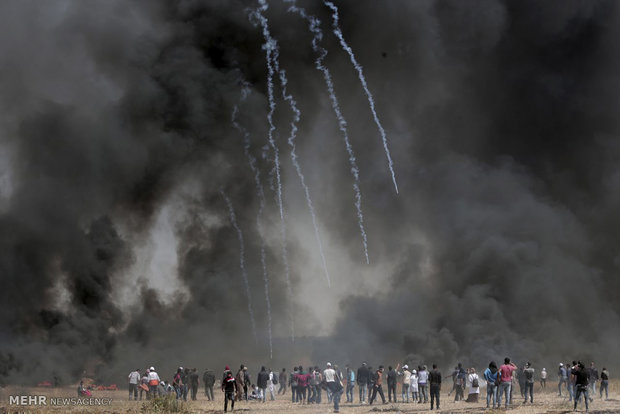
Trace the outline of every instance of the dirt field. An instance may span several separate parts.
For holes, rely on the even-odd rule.
[[[208,402],[203,394],[199,394],[197,401],[185,403],[178,407],[167,408],[155,405],[147,401],[127,401],[127,391],[93,391],[93,398],[100,399],[90,401],[91,404],[105,402],[105,405],[52,405],[62,403],[51,399],[59,397],[75,397],[75,387],[53,389],[7,387],[0,390],[0,413],[40,412],[47,413],[161,413],[169,412],[202,413],[223,413],[223,396],[221,392],[216,392],[216,402]],[[572,412],[572,407],[567,398],[557,397],[557,383],[550,382],[545,392],[537,385],[535,389],[534,404],[523,405],[518,389],[514,394],[513,406],[508,410],[515,413],[531,414],[538,413],[563,413]],[[333,405],[329,405],[325,402],[320,405],[292,405],[289,391],[286,396],[278,396],[277,401],[257,402],[238,402],[234,411],[250,413],[280,413],[284,414],[325,413],[333,413]],[[402,403],[382,405],[380,401],[372,406],[365,405],[342,403],[340,412],[354,414],[382,412],[405,413],[417,413],[430,411],[430,404]],[[487,410],[485,400],[478,403],[453,402],[453,396],[447,397],[448,388],[441,392],[441,413],[476,413],[480,412],[497,413],[505,410]],[[600,400],[597,394],[590,406],[590,413],[620,413],[620,380],[610,382],[609,400]],[[46,396],[46,405],[18,405],[9,403],[9,396]],[[584,413],[585,409],[582,401],[577,410]]]

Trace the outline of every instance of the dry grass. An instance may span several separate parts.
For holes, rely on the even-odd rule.
[[[9,405],[9,395],[44,395],[48,397],[75,397],[75,388],[71,387],[55,389],[7,387],[0,391],[0,413],[29,412],[52,413],[131,413],[139,414],[175,412],[198,413],[223,413],[223,394],[216,391],[216,402],[210,402],[201,394],[196,401],[190,401],[179,406],[162,403],[156,405],[146,401],[127,401],[127,391],[93,391],[93,398],[112,398],[111,404],[102,406],[64,406],[54,407],[50,406],[28,407]],[[524,405],[517,389],[514,394],[513,406],[508,410],[516,414],[561,413],[572,412],[572,406],[566,398],[557,397],[557,383],[550,382],[544,393],[537,384],[534,395],[535,403]],[[238,402],[235,407],[235,412],[252,413],[273,413],[292,414],[329,413],[333,411],[333,406],[326,403],[319,405],[292,405],[289,392],[286,396],[279,396],[276,401],[258,402]],[[430,404],[408,403],[363,405],[342,403],[340,413],[356,414],[380,412],[397,413],[414,413],[429,412]],[[473,413],[484,412],[490,414],[499,413],[506,410],[487,410],[485,400],[478,403],[453,402],[453,397],[447,397],[447,387],[441,393],[441,413]],[[610,393],[608,401],[601,400],[596,396],[590,406],[590,413],[620,413],[620,380],[610,382]],[[579,406],[578,411],[586,411],[583,402]]]

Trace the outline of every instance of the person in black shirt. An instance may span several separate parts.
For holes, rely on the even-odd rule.
[[[229,399],[231,402],[231,411],[234,410],[235,395],[235,391],[236,383],[235,379],[232,375],[232,372],[228,371],[225,378],[222,382],[222,387],[221,385],[222,390],[225,394],[225,399],[224,412],[227,412],[227,406]]]
[[[570,373],[575,376],[575,389],[576,391],[574,399],[574,410],[576,410],[579,398],[583,393],[585,403],[586,411],[588,411],[589,394],[588,393],[588,374],[582,362],[578,362],[576,366],[574,366]]]
[[[197,398],[197,393],[199,385],[199,376],[196,368],[193,368],[189,376],[190,385],[191,389],[191,398],[194,402]]]
[[[393,396],[395,404],[396,402],[397,374],[396,370],[398,370],[399,366],[398,366],[395,371],[390,365],[388,368],[387,378],[388,396],[389,403],[390,402],[392,402],[392,394]]]
[[[430,392],[431,410],[433,410],[434,403],[436,400],[436,409],[439,410],[440,408],[440,399],[441,379],[442,381],[441,373],[437,369],[437,364],[432,364],[432,370],[429,374],[428,381],[430,385]]]
[[[606,399],[608,399],[608,388],[609,374],[606,368],[603,368],[603,369],[600,376],[601,380],[600,389],[600,398],[602,399],[603,390],[604,390],[606,395]]]
[[[359,401],[361,404],[365,403],[366,398],[367,394],[367,389],[369,381],[369,377],[370,373],[368,368],[366,362],[363,362],[361,367],[357,371],[357,381],[359,388]]]

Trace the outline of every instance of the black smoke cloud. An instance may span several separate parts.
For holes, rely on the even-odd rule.
[[[620,65],[616,51],[618,7],[614,2],[389,2],[338,2],[343,32],[363,66],[390,143],[401,194],[394,193],[380,139],[355,72],[332,32],[330,10],[316,2],[298,2],[322,21],[327,58],[358,161],[371,266],[364,265],[347,156],[310,43],[312,37],[303,20],[287,11],[287,4],[275,0],[266,14],[303,117],[299,125],[298,151],[320,223],[335,287],[330,291],[324,286],[304,197],[289,161],[287,143],[292,113],[280,98],[274,119],[281,156],[293,298],[288,297],[281,257],[272,152],[266,147],[268,109],[264,39],[247,14],[258,5],[250,1],[90,3],[4,3],[0,91],[2,142],[1,240],[2,304],[0,332],[0,374],[5,382],[28,382],[59,375],[70,381],[93,367],[101,380],[115,380],[128,369],[156,365],[161,373],[171,372],[177,365],[260,364],[268,360],[266,311],[256,218],[259,202],[239,132],[231,126],[232,108],[239,104],[239,120],[251,133],[251,152],[257,159],[268,201],[264,220],[274,334],[274,365],[328,360],[353,363],[370,357],[447,365],[457,361],[481,365],[507,355],[541,365],[579,357],[614,364],[618,330],[618,218],[618,76]],[[169,245],[177,260],[174,270],[157,275],[140,269],[141,249],[164,211],[168,214],[176,243]],[[247,266],[259,336],[253,339],[239,267],[239,247],[220,189],[230,197],[244,235]],[[291,346],[289,316],[292,312],[300,339]],[[245,81],[252,89],[247,101],[239,103]],[[161,286],[180,286],[170,293]]]

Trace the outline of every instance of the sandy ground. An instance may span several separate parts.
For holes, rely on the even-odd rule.
[[[49,403],[51,398],[76,396],[74,387],[52,389],[40,388],[23,388],[9,386],[0,390],[0,413],[40,412],[45,413],[149,413],[170,412],[156,408],[146,401],[127,401],[127,391],[93,391],[93,398],[102,399],[111,399],[108,405],[67,405],[53,406]],[[535,390],[534,404],[524,404],[517,389],[510,412],[527,414],[542,413],[563,413],[572,412],[572,404],[568,400],[557,396],[557,383],[550,382],[544,392],[537,383]],[[276,400],[263,403],[253,401],[236,403],[234,411],[248,413],[280,413],[284,414],[325,413],[333,413],[333,405],[329,405],[325,402],[320,405],[306,405],[292,404],[289,391],[286,396],[278,396]],[[405,403],[387,404],[376,403],[372,406],[355,404],[342,403],[340,412],[354,414],[382,412],[403,413],[430,412],[430,404]],[[486,410],[486,400],[478,403],[453,402],[453,396],[447,397],[448,388],[441,392],[441,413],[472,413],[485,412],[490,414],[502,412],[506,410]],[[620,413],[620,380],[611,381],[609,400],[601,400],[596,395],[590,406],[590,413]],[[223,394],[216,391],[216,401],[210,402],[200,393],[197,400],[184,403],[180,412],[193,413],[223,413]],[[9,397],[14,395],[47,396],[48,405],[22,406],[9,403]],[[577,411],[586,412],[582,401]]]

